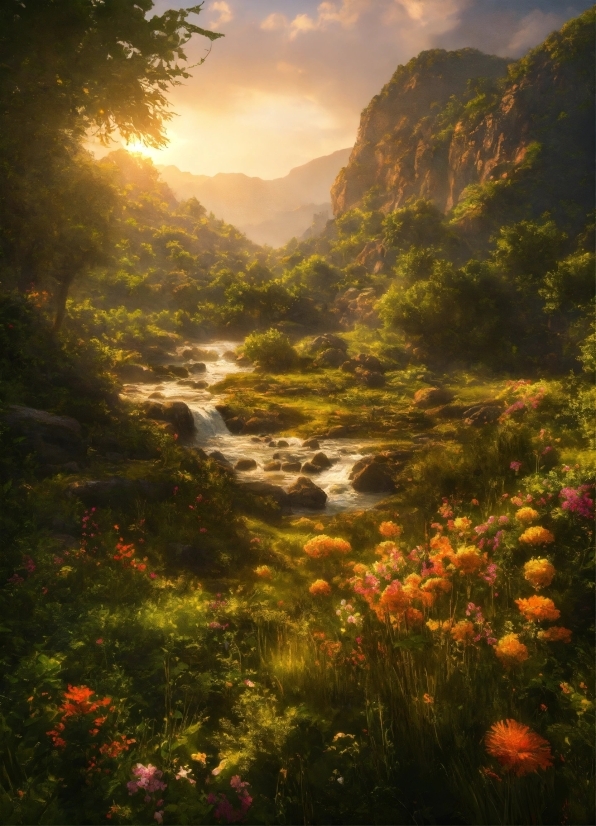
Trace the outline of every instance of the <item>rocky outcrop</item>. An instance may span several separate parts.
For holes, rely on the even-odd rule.
[[[373,190],[376,207],[387,213],[405,205],[409,198],[428,198],[443,212],[460,205],[456,216],[462,227],[478,225],[488,199],[501,197],[503,216],[512,219],[511,206],[517,204],[515,192],[531,186],[533,211],[537,218],[546,210],[563,215],[566,203],[574,203],[581,220],[593,205],[594,142],[593,137],[594,99],[594,9],[590,9],[552,35],[540,46],[508,68],[506,60],[469,49],[448,52],[440,49],[426,51],[397,69],[393,77],[363,112],[357,140],[347,165],[340,173],[331,190],[334,214],[338,215],[361,204],[365,195]],[[359,260],[370,270],[382,265],[383,252],[370,246],[361,251]],[[482,187],[483,196],[476,198],[472,187]]]
[[[194,417],[189,407],[184,402],[176,401],[161,404],[156,402],[149,402],[144,406],[145,415],[149,418],[170,423],[178,434],[185,437],[191,436],[194,432],[195,428]]]
[[[303,508],[317,510],[321,510],[325,508],[327,500],[327,494],[310,480],[306,477],[301,476],[297,480],[287,491],[290,505],[295,508]]]
[[[5,416],[5,422],[15,434],[22,438],[24,450],[33,454],[42,465],[63,465],[78,461],[85,456],[85,447],[82,439],[80,423],[72,417],[54,415],[47,412],[23,406],[11,405]]]

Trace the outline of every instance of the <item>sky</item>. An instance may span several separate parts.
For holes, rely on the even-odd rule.
[[[239,172],[268,179],[284,176],[291,168],[355,143],[361,111],[390,78],[397,67],[425,49],[474,47],[490,53],[517,59],[565,22],[593,4],[582,0],[339,0],[205,0],[201,14],[193,19],[198,25],[223,33],[225,37],[214,42],[206,61],[193,70],[193,76],[168,94],[176,115],[167,126],[168,147],[157,152],[135,144],[127,148],[147,153],[157,164],[173,164],[185,171],[212,176],[219,172]],[[192,64],[205,55],[209,41],[197,36],[185,48]],[[176,0],[155,0],[155,12],[192,5]]]

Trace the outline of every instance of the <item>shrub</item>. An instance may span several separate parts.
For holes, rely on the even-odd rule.
[[[295,362],[297,355],[287,336],[275,329],[271,329],[263,333],[253,333],[245,339],[244,353],[261,368],[278,371],[290,368]]]

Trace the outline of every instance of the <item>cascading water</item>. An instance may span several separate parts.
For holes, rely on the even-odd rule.
[[[303,463],[312,458],[315,451],[302,447],[302,440],[290,437],[282,437],[288,446],[279,448],[275,439],[272,445],[253,436],[231,434],[216,406],[222,399],[205,389],[196,389],[175,380],[169,380],[156,384],[130,384],[123,388],[128,397],[138,400],[184,401],[192,411],[196,427],[195,444],[209,453],[218,451],[233,465],[240,459],[253,459],[258,466],[249,471],[237,471],[240,481],[264,481],[287,488],[301,475],[299,471],[265,471],[264,466],[273,461]],[[372,507],[380,499],[379,495],[357,493],[350,485],[349,475],[353,466],[363,455],[362,450],[373,443],[350,444],[349,440],[320,440],[320,448],[333,463],[330,467],[310,478],[328,494],[327,512],[335,512],[348,509]],[[213,352],[212,360],[205,362],[206,368],[199,376],[209,384],[217,383],[231,373],[251,372],[252,368],[239,365],[224,358],[224,353],[237,348],[240,342],[215,341],[203,346]],[[177,360],[192,367],[192,362]]]

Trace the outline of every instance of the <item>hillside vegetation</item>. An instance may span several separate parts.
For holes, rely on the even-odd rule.
[[[321,233],[274,251],[254,244],[191,197],[179,201],[148,159],[119,150],[97,163],[80,146],[88,124],[147,135],[159,145],[164,88],[177,77],[189,34],[217,38],[176,11],[143,23],[150,0],[120,0],[118,25],[102,27],[101,4],[64,1],[64,21],[98,48],[109,41],[117,58],[124,33],[137,44],[140,81],[155,82],[139,66],[160,66],[160,97],[144,110],[139,86],[114,83],[103,58],[92,70],[76,61],[56,15],[38,16],[47,6],[12,3],[0,29],[2,60],[20,82],[0,88],[2,130],[0,180],[12,188],[0,217],[0,634],[0,822],[12,824],[293,824],[589,824],[594,822],[594,289],[594,225],[587,185],[592,41],[594,9],[571,22],[515,65],[471,50],[426,52],[402,68],[365,111],[358,143],[334,190],[338,212]],[[284,450],[309,451],[309,460],[291,471],[308,496],[256,481],[199,440],[190,408],[167,389],[203,409],[215,403],[229,430],[282,466]],[[358,455],[348,487],[370,506],[332,510],[315,483],[349,448]],[[230,373],[208,387],[202,379],[216,339],[228,349]],[[47,118],[40,83],[57,75],[54,119]],[[30,62],[41,29],[55,45]],[[22,20],[33,22],[26,51]]]

